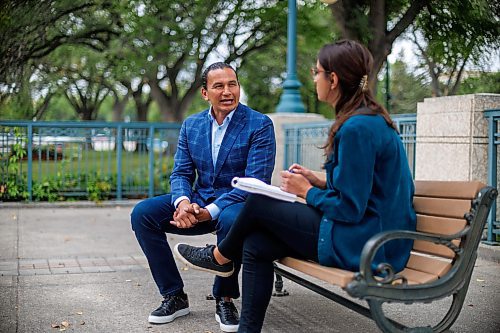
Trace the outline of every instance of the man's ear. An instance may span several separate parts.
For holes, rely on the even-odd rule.
[[[206,89],[205,88],[201,88],[201,92],[202,98],[206,101],[208,101],[208,93]]]

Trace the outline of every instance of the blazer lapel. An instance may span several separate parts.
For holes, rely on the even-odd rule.
[[[208,114],[204,114],[207,116],[203,119],[205,119],[202,124],[204,124],[202,126],[201,137],[204,142],[203,146],[208,147],[208,150],[205,150],[201,153],[203,154],[203,158],[207,161],[209,161],[209,165],[212,171],[213,172],[212,147],[212,137],[211,139],[212,131],[212,125],[209,118]]]
[[[241,131],[245,125],[245,111],[241,105],[239,104],[230,122],[223,139],[216,163],[214,174],[216,178],[220,172],[223,165],[236,139]]]

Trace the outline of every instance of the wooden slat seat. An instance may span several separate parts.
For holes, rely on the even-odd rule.
[[[309,275],[329,283],[343,287],[347,286],[348,283],[351,282],[354,277],[354,272],[349,271],[331,267],[322,266],[317,263],[312,262],[289,257],[287,257],[277,261],[281,264],[298,271]]]

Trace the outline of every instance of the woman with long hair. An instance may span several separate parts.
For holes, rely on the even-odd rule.
[[[193,247],[186,244],[176,244],[175,251],[178,257],[192,267],[224,276],[232,274],[232,260],[243,258],[242,308],[239,332],[260,332],[273,289],[273,261],[288,256],[315,261],[322,265],[357,271],[363,246],[371,236],[383,231],[394,229],[415,230],[416,216],[412,205],[414,186],[402,142],[388,113],[375,99],[368,85],[368,79],[372,74],[372,56],[364,46],[352,40],[342,40],[325,46],[319,52],[316,64],[312,70],[318,99],[335,107],[336,118],[324,147],[326,158],[325,166],[326,180],[319,179],[309,169],[294,163],[288,171],[281,171],[281,189],[305,199],[307,204],[286,202],[259,195],[250,195],[244,208],[225,239],[216,247],[212,245],[202,248]],[[374,261],[374,269],[380,263],[390,263],[397,272],[404,267],[409,257],[412,244],[411,240],[397,240],[386,243],[378,252]]]

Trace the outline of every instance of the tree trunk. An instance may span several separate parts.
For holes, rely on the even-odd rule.
[[[113,111],[112,116],[112,120],[117,122],[119,121],[123,121],[123,113],[126,105],[128,101],[128,93],[121,101],[115,94],[115,97],[114,102],[112,110]]]

